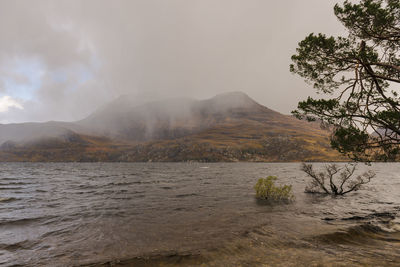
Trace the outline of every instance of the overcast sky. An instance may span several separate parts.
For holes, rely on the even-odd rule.
[[[55,0],[0,0],[0,123],[57,120],[71,121],[83,118],[100,106],[124,94],[131,94],[143,101],[182,96],[200,99],[209,98],[219,93],[231,91],[243,91],[260,103],[275,110],[287,114],[296,107],[299,100],[314,94],[314,90],[302,80],[289,72],[290,56],[294,53],[298,42],[311,32],[322,32],[332,35],[346,34],[343,27],[333,15],[333,5],[340,0],[143,0],[106,0]]]

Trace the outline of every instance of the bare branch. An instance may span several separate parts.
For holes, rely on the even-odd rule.
[[[305,191],[308,193],[322,193],[334,195],[343,195],[353,191],[356,191],[360,189],[362,185],[369,183],[371,179],[375,177],[375,173],[372,171],[365,172],[357,177],[353,178],[352,177],[356,169],[356,165],[352,165],[346,164],[343,168],[339,168],[336,164],[330,164],[325,166],[325,172],[316,173],[313,168],[312,164],[303,163],[301,169],[303,171],[310,177],[312,178],[311,182],[307,186]],[[338,183],[334,177],[334,176],[339,173],[339,186]],[[329,178],[329,188],[326,184],[326,178]]]

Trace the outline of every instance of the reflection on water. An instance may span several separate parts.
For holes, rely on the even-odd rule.
[[[372,166],[378,176],[362,190],[342,197],[303,194],[307,178],[299,169],[300,164],[222,163],[209,164],[191,163],[45,163],[0,164],[0,265],[45,265],[58,266],[83,265],[172,266],[293,266],[330,265],[334,266],[365,265],[396,266],[400,260],[400,222],[397,214],[400,208],[400,180],[398,176],[399,164],[376,164]],[[258,178],[276,174],[280,183],[292,184],[296,200],[292,205],[260,205],[254,198],[253,186]],[[359,165],[360,172],[370,167]]]

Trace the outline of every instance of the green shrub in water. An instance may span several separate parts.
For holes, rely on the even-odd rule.
[[[260,178],[257,182],[254,188],[256,192],[256,196],[257,198],[270,200],[277,201],[290,201],[294,200],[294,196],[292,192],[292,186],[290,185],[276,186],[274,182],[277,180],[277,176],[269,176],[266,178]]]

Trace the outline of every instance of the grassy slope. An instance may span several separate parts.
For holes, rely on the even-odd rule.
[[[295,119],[288,117],[286,124],[275,122],[270,122],[266,125],[261,122],[250,120],[245,120],[230,122],[228,121],[199,133],[173,140],[165,140],[155,141],[131,148],[125,155],[126,160],[131,161],[145,161],[149,160],[158,161],[178,161],[189,160],[212,161],[264,161],[268,162],[275,161],[336,161],[345,160],[338,153],[330,148],[327,132],[320,129],[315,125],[296,121]]]
[[[106,138],[83,135],[77,135],[71,140],[60,139],[56,138],[38,141],[33,143],[0,149],[0,161],[190,161],[263,161],[267,162],[280,161],[330,161],[345,160],[337,152],[330,149],[327,132],[320,129],[315,125],[298,121],[288,116],[282,124],[282,118],[265,122],[253,118],[247,119],[236,119],[228,118],[223,122],[207,130],[180,138],[168,140],[158,140],[139,144],[116,142]]]

